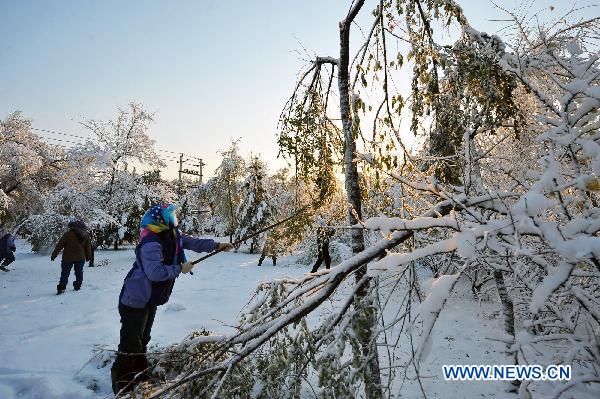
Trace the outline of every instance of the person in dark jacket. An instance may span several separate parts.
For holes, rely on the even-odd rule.
[[[7,231],[1,228],[0,229],[0,270],[8,272],[7,266],[16,260],[15,259],[14,252],[16,251],[16,247],[14,241],[14,237]]]
[[[83,280],[83,269],[85,261],[89,261],[91,257],[91,251],[90,238],[85,224],[80,221],[75,221],[68,224],[69,230],[64,234],[56,245],[50,259],[54,261],[60,252],[63,251],[61,263],[61,274],[59,282],[57,286],[57,295],[64,293],[67,285],[71,270],[74,266],[76,279],[73,283],[74,290],[80,290]]]
[[[272,234],[273,233],[267,233],[267,237],[266,237],[258,264],[258,266],[262,266],[263,261],[265,260],[267,256],[271,256],[273,266],[276,266],[277,259],[276,242]]]
[[[316,261],[310,273],[315,273],[324,261],[326,269],[329,269],[331,265],[331,258],[329,252],[329,242],[334,233],[334,230],[324,227],[317,227],[317,249],[318,253]]]
[[[141,221],[140,242],[135,249],[136,259],[131,269],[126,276],[119,297],[118,308],[121,320],[120,339],[117,356],[111,370],[112,385],[114,393],[131,391],[137,383],[148,380],[145,372],[148,368],[146,353],[157,308],[168,301],[176,279],[182,273],[189,273],[193,267],[192,263],[187,261],[184,251],[186,249],[198,252],[211,252],[218,249],[229,250],[233,248],[231,244],[221,244],[211,239],[200,239],[180,233],[175,212],[175,206],[171,204],[155,205],[147,211]]]

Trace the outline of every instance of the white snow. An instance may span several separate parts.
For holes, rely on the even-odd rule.
[[[523,214],[530,216],[535,216],[539,214],[545,210],[552,207],[554,204],[552,201],[542,194],[538,192],[530,191],[521,198],[512,208],[512,213],[517,217]]]
[[[430,290],[425,299],[418,307],[417,313],[422,322],[422,334],[420,343],[417,347],[417,353],[416,358],[419,359],[419,362],[426,358],[430,351],[432,346],[432,341],[431,332],[441,310],[459,276],[457,273],[456,275],[444,275],[437,278],[432,281]]]
[[[455,216],[451,216],[438,218],[430,217],[422,217],[414,219],[404,219],[396,217],[372,217],[366,220],[364,224],[367,229],[376,230],[380,230],[385,237],[393,231],[400,230],[404,230],[427,229],[433,227],[443,227],[458,228]]]
[[[94,354],[94,350],[99,347],[116,350],[119,338],[119,319],[117,304],[122,282],[135,257],[132,248],[115,251],[100,251],[96,253],[96,261],[110,260],[110,266],[93,268],[85,267],[83,288],[78,293],[72,290],[73,272],[65,295],[56,296],[56,286],[60,273],[60,261],[51,262],[49,257],[29,253],[27,245],[18,239],[17,261],[10,266],[10,273],[1,272],[0,335],[0,399],[54,399],[104,398],[111,393],[110,380],[110,367],[98,369],[91,364],[75,375]],[[223,253],[202,262],[194,270],[194,276],[183,275],[178,278],[169,303],[159,307],[152,333],[151,345],[163,346],[181,341],[190,332],[204,328],[217,334],[234,332],[230,325],[236,324],[239,312],[248,301],[261,281],[286,276],[296,276],[307,272],[306,267],[256,267],[258,255]],[[194,253],[187,251],[188,258],[195,259]],[[96,393],[87,387],[95,387]]]
[[[476,236],[471,230],[467,230],[462,232],[454,234],[457,242],[457,252],[462,258],[469,259],[475,257],[476,253]]]
[[[115,350],[118,343],[119,319],[116,307],[122,281],[134,258],[132,248],[97,252],[96,261],[109,260],[110,266],[84,269],[84,289],[75,293],[70,286],[65,294],[56,297],[55,289],[59,274],[59,262],[50,262],[47,257],[30,253],[22,241],[18,241],[17,260],[11,267],[11,273],[0,273],[2,298],[0,306],[0,399],[59,399],[106,398],[111,396],[109,352],[99,352],[101,348]],[[199,341],[217,341],[232,333],[242,307],[246,305],[260,282],[285,276],[301,277],[309,269],[285,263],[288,258],[279,259],[282,267],[256,266],[258,255],[225,252],[198,265],[193,276],[182,275],[178,280],[169,303],[158,310],[151,343],[154,348],[183,341],[192,331],[206,329],[214,335],[194,338]],[[443,382],[441,371],[442,364],[501,364],[506,362],[502,343],[485,339],[501,329],[502,320],[487,316],[499,312],[497,303],[479,303],[466,298],[468,294],[448,298],[425,347],[431,347],[429,356],[420,363],[421,374],[429,377],[421,380],[429,398],[458,398],[482,395],[492,398],[505,398],[504,385],[493,382]],[[433,316],[447,296],[456,276],[445,276],[435,281],[429,295],[420,307],[421,321],[431,326]],[[421,397],[419,383],[414,379],[403,384],[402,393],[406,397]],[[405,362],[411,355],[411,345],[404,333],[401,348]],[[384,360],[387,352],[382,347],[381,355]],[[97,353],[97,358],[85,365]],[[465,286],[463,292],[470,290]]]
[[[545,277],[542,283],[534,290],[532,299],[530,305],[530,309],[532,313],[536,314],[544,304],[550,295],[562,284],[569,278],[574,266],[572,263],[562,263]]]
[[[582,149],[584,153],[587,157],[593,158],[594,157],[599,153],[600,153],[600,145],[598,145],[595,141],[591,140],[584,140],[582,144]]]
[[[572,55],[577,55],[582,53],[581,47],[577,41],[576,40],[572,40],[567,46],[567,51]]]
[[[449,239],[443,240],[406,253],[390,253],[380,260],[369,264],[368,269],[368,274],[373,277],[377,276],[385,271],[393,271],[401,266],[418,259],[432,255],[436,253],[450,252],[456,249],[457,241],[453,238]]]

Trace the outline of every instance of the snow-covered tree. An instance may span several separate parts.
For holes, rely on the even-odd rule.
[[[23,232],[31,241],[35,250],[53,245],[56,239],[55,235],[61,233],[67,225],[59,226],[61,222],[79,219],[87,224],[91,234],[93,248],[112,246],[116,249],[123,241],[137,241],[139,233],[139,220],[149,206],[157,203],[173,201],[174,195],[173,187],[161,180],[158,168],[152,172],[137,173],[134,165],[159,168],[162,164],[154,152],[153,142],[145,132],[152,117],[136,104],[130,104],[129,111],[119,110],[116,120],[107,122],[89,121],[83,124],[95,134],[96,140],[89,140],[64,152],[63,168],[56,175],[57,184],[47,192],[42,205],[25,223]],[[49,223],[56,225],[57,231],[52,234],[43,231]]]
[[[240,194],[241,200],[236,211],[236,217],[238,224],[234,234],[234,242],[269,225],[272,221],[273,212],[266,188],[265,183],[268,178],[266,164],[257,156],[252,156],[247,165],[246,178],[242,185]],[[260,236],[254,236],[249,245],[250,253],[254,253],[259,247],[264,238]]]
[[[233,141],[227,150],[221,152],[222,158],[221,164],[217,167],[214,177],[208,181],[205,188],[207,201],[213,213],[213,221],[215,225],[221,224],[224,228],[223,233],[230,236],[231,241],[239,223],[236,215],[236,211],[241,199],[240,192],[245,170],[245,162],[239,152],[239,141]]]
[[[157,155],[154,148],[154,141],[148,136],[147,131],[149,125],[153,120],[151,114],[144,110],[140,104],[130,103],[127,109],[118,109],[116,119],[107,121],[89,120],[82,123],[94,136],[95,140],[86,142],[81,152],[95,154],[94,161],[90,166],[94,182],[97,186],[97,206],[110,216],[112,227],[102,231],[102,237],[98,237],[100,242],[109,243],[116,249],[123,238],[125,233],[125,225],[133,210],[131,196],[137,190],[138,179],[135,175],[133,168],[137,166],[147,166],[154,169],[162,167],[163,163]]]
[[[15,225],[31,214],[37,212],[42,208],[45,194],[50,189],[57,183],[58,172],[65,167],[65,157],[62,149],[48,145],[38,136],[31,132],[31,120],[25,119],[20,112],[13,112],[0,122],[0,219],[4,222]]]

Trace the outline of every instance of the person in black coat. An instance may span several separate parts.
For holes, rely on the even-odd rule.
[[[16,251],[16,247],[14,241],[14,237],[9,233],[5,230],[0,228],[0,270],[8,272],[7,266],[16,260],[15,259],[14,252]]]
[[[331,265],[331,258],[329,252],[329,242],[334,233],[334,230],[324,227],[317,227],[317,247],[318,253],[316,261],[310,273],[315,273],[324,261],[326,269],[329,269]]]

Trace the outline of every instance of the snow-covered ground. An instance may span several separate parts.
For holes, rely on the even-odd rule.
[[[120,324],[116,307],[122,280],[129,269],[134,258],[132,248],[116,251],[98,251],[97,262],[107,259],[111,265],[84,269],[84,283],[82,291],[74,292],[70,284],[66,293],[60,296],[54,295],[59,273],[59,261],[51,262],[48,257],[30,253],[24,242],[18,242],[17,261],[11,266],[12,272],[0,274],[0,399],[102,398],[111,396],[109,367],[98,368],[94,363],[85,366],[98,348],[116,349]],[[269,260],[263,268],[256,266],[258,255],[224,253],[209,259],[196,268],[193,276],[185,275],[179,278],[170,301],[158,311],[152,335],[152,344],[161,346],[179,341],[191,331],[205,328],[214,332],[230,332],[240,310],[248,301],[260,281],[283,276],[297,276],[308,271],[307,267],[287,264],[283,259],[283,266],[272,267]],[[459,296],[450,299],[436,326],[432,351],[427,360],[422,381],[428,398],[508,397],[500,383],[478,382],[445,382],[441,380],[441,364],[484,364],[505,363],[501,344],[484,338],[500,330],[500,322],[495,316],[498,306],[488,303],[480,304]],[[402,388],[402,397],[420,397],[420,389],[415,381],[406,380]]]
[[[119,337],[119,318],[116,306],[122,282],[134,259],[133,249],[114,251],[100,251],[96,253],[96,263],[106,259],[110,261],[109,266],[90,268],[85,266],[83,289],[77,292],[72,289],[73,272],[65,295],[56,296],[56,286],[60,273],[60,261],[51,262],[49,257],[30,253],[24,242],[18,242],[17,261],[10,266],[11,272],[0,274],[0,399],[23,398],[37,399],[105,397],[111,392],[109,368],[102,368],[92,375],[90,366],[75,375],[93,355],[97,345],[116,350]],[[228,325],[235,323],[240,309],[247,303],[259,282],[282,275],[297,275],[307,272],[306,267],[271,267],[268,259],[263,267],[256,267],[258,255],[223,253],[204,261],[194,269],[194,276],[184,275],[179,278],[169,303],[159,308],[152,332],[152,345],[164,345],[179,341],[189,332],[203,328],[213,331],[230,332]],[[100,388],[98,394],[87,388],[94,383]]]

